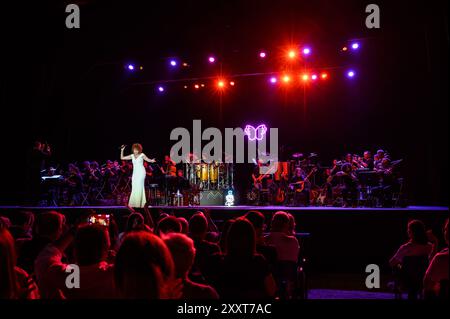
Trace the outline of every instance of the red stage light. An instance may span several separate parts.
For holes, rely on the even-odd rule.
[[[220,80],[217,82],[217,86],[220,88],[224,88],[225,86],[225,82],[222,80]]]
[[[303,82],[304,81],[308,81],[309,79],[309,75],[307,74],[303,74],[302,77]]]
[[[286,83],[290,82],[291,79],[289,75],[285,75],[286,76],[283,76],[282,80],[284,80],[282,81]]]
[[[234,80],[233,82],[232,80],[230,83],[231,86],[234,86],[235,84]]]
[[[288,58],[291,59],[295,59],[297,55],[297,52],[294,50],[289,50],[288,54]]]
[[[195,89],[199,89],[201,87],[197,84],[195,84],[194,87]]]
[[[328,78],[328,74],[326,73],[322,73],[321,75],[321,79],[327,79]]]

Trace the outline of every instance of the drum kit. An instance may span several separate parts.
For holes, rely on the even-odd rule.
[[[201,191],[206,190],[222,190],[229,189],[233,187],[233,165],[230,163],[221,163],[214,161],[211,163],[189,163],[185,164],[185,175],[188,180],[191,187],[195,188]]]

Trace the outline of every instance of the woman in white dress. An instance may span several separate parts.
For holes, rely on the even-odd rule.
[[[132,145],[132,154],[130,155],[124,156],[124,150],[126,146],[122,144],[121,151],[121,160],[132,160],[133,165],[132,184],[132,189],[131,194],[129,200],[129,206],[135,208],[141,208],[145,207],[146,202],[145,189],[145,183],[146,171],[144,165],[144,161],[151,163],[155,163],[155,159],[149,159],[142,151],[142,145],[137,143]]]

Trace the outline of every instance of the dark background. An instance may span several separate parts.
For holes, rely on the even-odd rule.
[[[280,144],[289,145],[292,150],[319,153],[324,163],[347,152],[360,153],[365,150],[387,149],[394,159],[405,158],[402,170],[407,181],[409,201],[416,204],[448,204],[448,1],[374,1],[381,7],[381,30],[368,30],[365,26],[365,6],[373,1],[340,0],[292,1],[239,1],[235,0],[154,2],[84,0],[71,2],[79,4],[81,9],[81,30],[65,29],[65,7],[69,2],[60,1],[8,2],[1,6],[1,37],[4,56],[1,74],[1,121],[2,169],[0,203],[15,204],[23,197],[26,154],[35,139],[43,139],[53,145],[52,163],[67,163],[71,161],[117,159],[120,144],[143,143],[147,155],[160,158],[170,150],[169,132],[180,125],[191,130],[193,119],[201,119],[203,126],[234,127],[263,122],[280,130]],[[324,84],[308,87],[305,95],[300,85],[284,90],[267,85],[267,77],[235,77],[236,87],[220,95],[211,87],[198,92],[183,89],[184,82],[168,85],[164,95],[156,94],[155,83],[162,80],[280,71],[288,68],[279,56],[288,45],[309,43],[314,51],[309,67],[339,67],[329,71],[331,78]],[[187,70],[172,72],[167,66],[167,57],[181,57],[191,65]],[[351,39],[360,39],[363,48],[355,55],[342,54],[338,50]],[[357,70],[357,78],[349,82],[343,75],[346,66]],[[143,71],[130,73],[123,68],[128,63],[145,66]],[[220,60],[213,68],[204,61],[211,52]],[[260,49],[266,49],[270,57],[262,63],[257,56]]]

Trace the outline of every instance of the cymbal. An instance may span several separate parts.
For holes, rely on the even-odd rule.
[[[291,157],[296,158],[300,158],[305,156],[301,153],[295,153],[291,155],[293,156]]]

